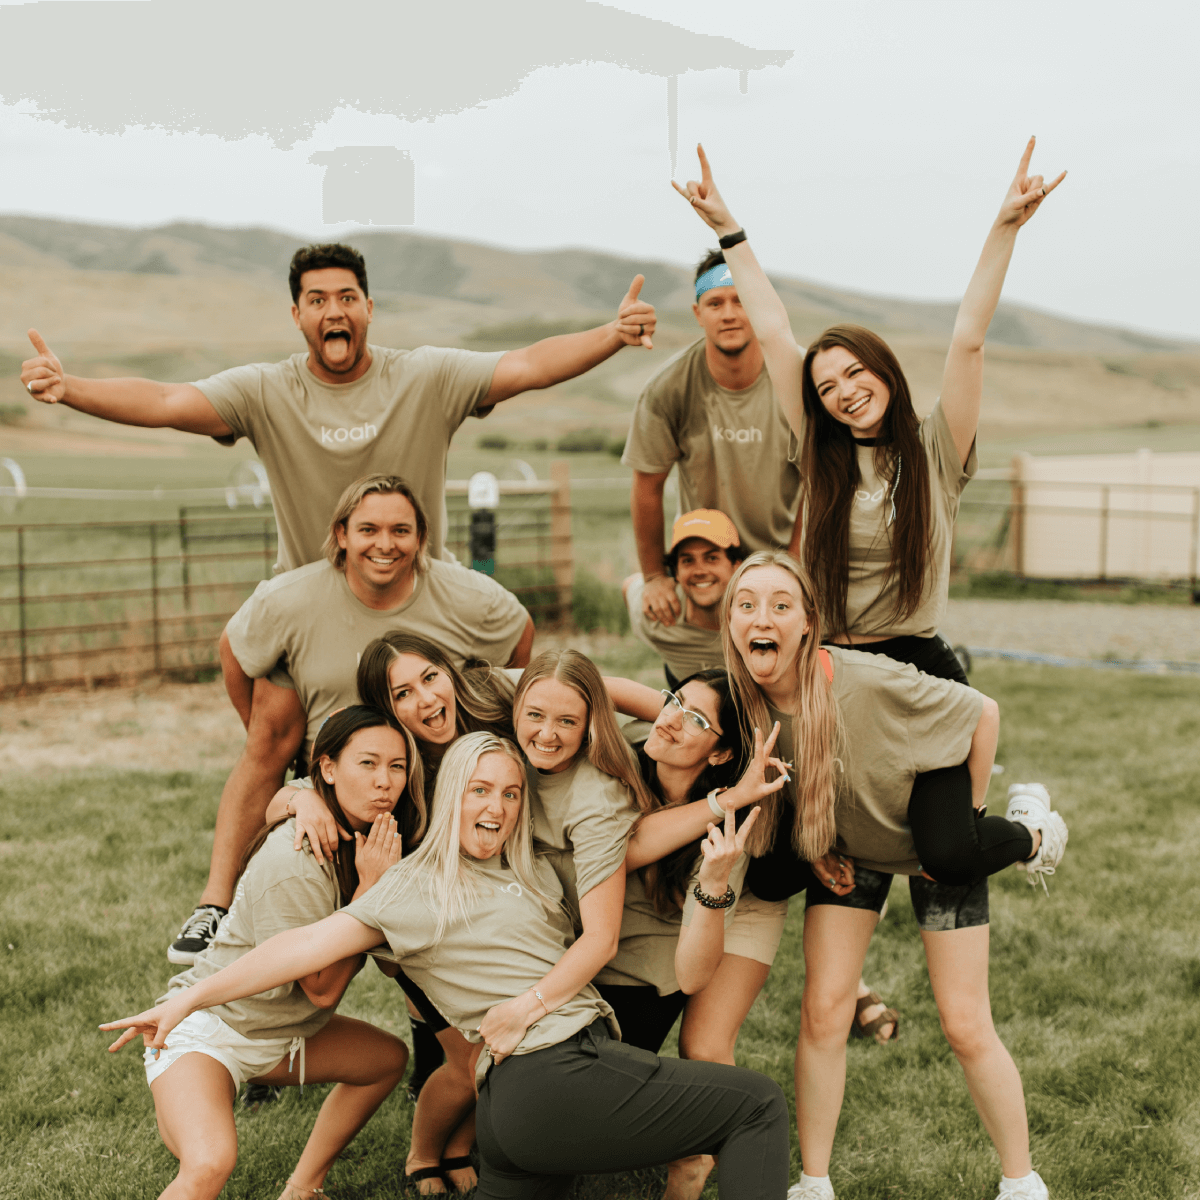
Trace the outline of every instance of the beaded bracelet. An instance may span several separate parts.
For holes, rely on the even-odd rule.
[[[693,896],[705,908],[723,910],[732,907],[736,901],[736,896],[731,886],[727,888],[725,894],[720,897],[715,897],[705,893],[697,882],[693,889]]]

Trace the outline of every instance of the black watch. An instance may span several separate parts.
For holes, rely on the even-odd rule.
[[[718,239],[718,244],[722,250],[729,249],[747,239],[746,231],[743,228],[731,234],[723,236]]]

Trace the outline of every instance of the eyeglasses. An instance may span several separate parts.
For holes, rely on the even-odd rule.
[[[681,713],[685,723],[689,723],[696,729],[702,732],[714,731],[712,725],[702,714],[686,708],[678,696],[673,692],[667,689],[660,689],[660,693],[664,698],[664,710],[672,713],[677,710]]]

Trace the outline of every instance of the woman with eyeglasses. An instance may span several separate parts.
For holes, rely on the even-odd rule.
[[[925,673],[967,684],[962,666],[937,631],[947,606],[954,524],[962,491],[977,470],[976,438],[982,402],[985,335],[995,313],[1018,232],[1066,175],[1049,182],[1028,173],[1035,144],[1031,137],[990,231],[957,313],[938,400],[928,418],[918,419],[900,361],[879,335],[855,325],[828,328],[804,353],[796,344],[786,310],[715,185],[703,147],[698,147],[702,178],[677,189],[721,239],[732,281],[761,346],[777,399],[802,447],[801,510],[806,514],[801,559],[819,597],[825,636],[830,642],[912,664]],[[911,798],[913,832],[922,864],[935,879],[952,885],[980,879],[995,870],[996,852],[975,821],[965,763],[916,777]],[[1060,860],[1068,832],[1041,784],[1013,784],[1009,810],[1037,817],[1044,847],[1026,868],[1031,886]]]

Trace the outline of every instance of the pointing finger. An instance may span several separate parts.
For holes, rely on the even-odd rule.
[[[35,328],[28,330],[28,337],[30,341],[39,354],[52,358],[52,353],[44,340],[40,334]]]
[[[703,184],[711,185],[712,181],[712,175],[711,168],[702,144],[697,143],[697,151],[701,167]]]
[[[641,289],[645,281],[644,275],[639,273],[633,279],[622,304],[627,304],[637,300]]]

